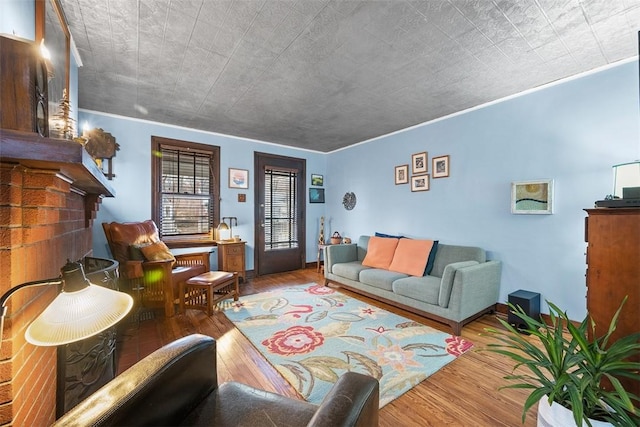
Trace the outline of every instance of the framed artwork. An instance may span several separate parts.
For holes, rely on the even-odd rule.
[[[538,180],[536,181],[528,181],[512,182],[511,187],[511,214],[553,214],[553,180]]]
[[[312,203],[325,203],[324,189],[322,188],[309,188],[309,202]]]
[[[443,156],[433,157],[432,160],[432,174],[431,172],[433,178],[438,178],[449,177],[449,155],[445,155]]]
[[[428,159],[427,152],[423,152],[421,153],[417,153],[412,155],[412,175],[422,174],[428,172],[428,168],[427,159]]]
[[[410,165],[406,164],[404,165],[396,166],[395,169],[395,183],[396,185],[403,184],[407,184],[409,181],[409,177],[408,170],[409,166]]]
[[[429,177],[428,173],[423,175],[411,176],[411,192],[425,191],[429,191]]]
[[[229,188],[248,189],[249,187],[249,171],[244,169],[229,168]]]
[[[311,174],[311,185],[316,186],[323,186],[323,175],[315,174]]]

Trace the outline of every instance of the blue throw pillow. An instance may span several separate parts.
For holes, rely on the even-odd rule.
[[[375,236],[377,237],[388,238],[398,238],[396,239],[404,238],[404,236],[399,236],[391,235],[383,233],[375,232]]]
[[[425,270],[424,275],[425,276],[429,275],[432,271],[437,250],[439,241],[435,240],[433,244],[433,246],[430,252]]]

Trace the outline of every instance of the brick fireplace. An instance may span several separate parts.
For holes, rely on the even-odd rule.
[[[79,260],[92,253],[91,223],[103,194],[112,196],[97,168],[88,161],[80,145],[66,141],[60,142],[25,134],[0,130],[0,267],[0,293],[25,282],[59,277],[61,268],[68,260]],[[29,323],[54,299],[58,290],[55,286],[23,289],[9,299],[0,352],[0,425],[11,424],[18,426],[48,426],[56,419],[56,347],[35,347],[24,340],[24,332]]]

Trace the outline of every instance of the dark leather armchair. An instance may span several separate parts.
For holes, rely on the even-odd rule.
[[[160,241],[158,230],[155,223],[151,220],[140,222],[121,223],[115,222],[102,224],[112,256],[119,262],[120,276],[124,291],[136,292],[138,289],[145,305],[162,305],[168,318],[176,313],[174,303],[179,300],[178,292],[180,283],[200,274],[210,270],[209,253],[207,252],[178,255],[174,256],[175,260],[146,260],[139,249]]]
[[[316,405],[257,389],[235,382],[227,382],[218,386],[216,367],[216,343],[214,339],[205,335],[194,334],[175,341],[154,352],[111,381],[68,412],[56,422],[54,426],[175,426],[182,425],[237,426],[308,426],[319,427],[366,426],[378,426],[379,384],[375,378],[361,374],[349,372],[340,377],[320,405]]]

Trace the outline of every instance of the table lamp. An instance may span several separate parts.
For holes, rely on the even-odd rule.
[[[12,288],[0,297],[0,304],[2,311],[0,315],[0,345],[8,300],[14,293],[26,287],[62,285],[62,291],[28,327],[25,333],[25,338],[29,343],[39,346],[57,346],[79,341],[99,333],[113,326],[126,316],[133,306],[133,298],[128,294],[93,284],[86,278],[82,264],[77,262],[68,262],[61,270],[61,277],[57,278],[25,283]]]
[[[217,228],[218,234],[218,239],[221,240],[232,240],[233,238],[233,232],[232,229],[234,220],[237,227],[237,217],[223,217]],[[230,231],[229,232],[229,239],[222,239],[220,233],[220,231],[224,231],[226,230]],[[229,221],[229,225],[224,221],[228,219]]]

